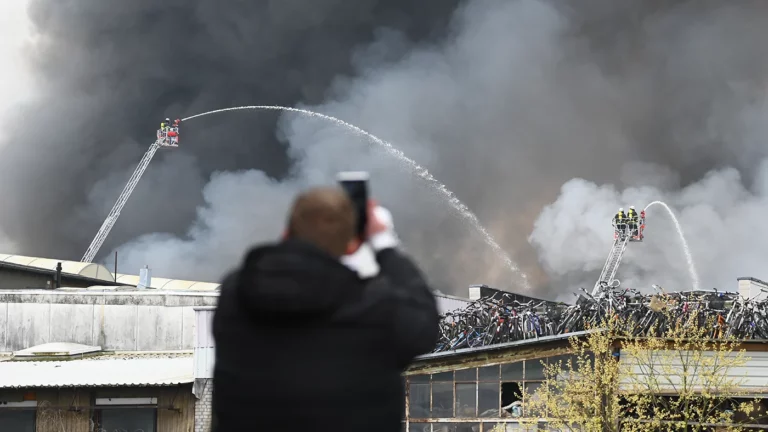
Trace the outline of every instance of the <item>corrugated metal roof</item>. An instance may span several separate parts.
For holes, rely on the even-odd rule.
[[[114,282],[114,275],[103,264],[89,263],[18,255],[0,254],[0,261],[18,265],[26,266],[55,271],[57,264],[61,261],[63,273],[71,274],[105,281]],[[152,277],[151,288],[173,291],[216,291],[221,284],[215,283]],[[139,275],[118,274],[116,283],[135,286],[139,283]]]
[[[103,359],[95,358],[78,360],[37,362],[23,361],[8,361],[0,362],[0,388],[77,387],[111,387],[134,386],[167,386],[193,382],[193,356],[171,358]]]
[[[16,255],[0,254],[0,262],[4,262],[55,271],[57,264],[62,262],[62,272],[106,281],[113,281],[113,275],[105,266],[100,264],[79,262],[63,260],[44,258]]]

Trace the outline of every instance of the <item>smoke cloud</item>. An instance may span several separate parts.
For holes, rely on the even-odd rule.
[[[8,203],[0,208],[0,225],[21,252],[78,259],[148,144],[159,117],[189,115],[226,106],[271,103],[307,108],[344,119],[386,139],[427,168],[472,208],[498,241],[534,279],[538,296],[561,297],[577,286],[592,286],[612,241],[610,219],[618,207],[664,199],[678,212],[704,285],[730,288],[738,275],[761,276],[757,265],[768,256],[742,244],[768,239],[768,230],[758,223],[768,202],[766,149],[768,10],[763,2],[631,1],[588,0],[575,5],[541,0],[471,0],[463,2],[294,1],[222,8],[209,1],[159,6],[143,0],[117,8],[83,0],[73,9],[49,0],[35,0],[30,14],[44,41],[34,55],[36,70],[44,80],[42,103],[23,107],[17,120],[6,126],[17,146],[6,146],[0,166],[0,191]],[[301,188],[330,181],[338,169],[370,170],[374,192],[391,211],[407,247],[441,291],[464,294],[468,283],[486,283],[515,290],[518,282],[475,232],[445,202],[378,147],[333,125],[291,114],[243,112],[205,117],[184,125],[181,149],[158,156],[136,191],[103,251],[119,249],[123,270],[150,264],[160,276],[217,280],[249,245],[278,237],[292,196]],[[690,285],[678,239],[662,208],[650,208],[646,243],[631,246],[619,275],[624,284],[643,288],[652,283],[683,289]]]

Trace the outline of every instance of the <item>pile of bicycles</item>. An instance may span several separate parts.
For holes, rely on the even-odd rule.
[[[637,336],[649,336],[661,334],[674,322],[682,321],[700,326],[709,326],[711,338],[731,337],[742,339],[768,339],[768,300],[746,299],[735,293],[712,291],[660,292],[652,295],[642,294],[635,290],[604,287],[593,296],[583,289],[574,305],[541,301],[522,303],[512,300],[510,296],[499,299],[485,298],[473,302],[461,309],[447,313],[441,317],[439,341],[433,352],[438,352],[483,346],[581,331],[591,327],[610,317],[615,317],[626,326],[625,332]]]
[[[511,296],[502,296],[502,299],[482,298],[471,303],[464,308],[441,315],[439,341],[433,353],[464,348],[470,348],[558,334],[558,324],[564,305],[556,305],[550,302],[533,300],[527,303],[511,300]]]

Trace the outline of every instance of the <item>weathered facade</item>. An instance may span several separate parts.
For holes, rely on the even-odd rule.
[[[433,431],[470,432],[488,431],[499,424],[504,424],[507,430],[515,430],[521,426],[504,408],[517,401],[525,402],[521,397],[523,387],[528,392],[534,391],[544,381],[544,368],[541,362],[566,360],[569,355],[568,336],[552,336],[485,347],[425,355],[418,358],[405,373],[406,385],[404,431],[429,432]]]
[[[545,378],[543,363],[561,361],[565,364],[571,355],[569,337],[586,337],[587,331],[569,334],[545,337],[496,345],[420,356],[405,372],[406,385],[404,431],[421,432],[486,432],[500,424],[508,431],[524,429],[505,407],[519,400],[524,406],[523,393],[531,394],[541,385]],[[739,382],[744,397],[764,399],[768,397],[768,341],[750,340],[742,343],[741,348],[746,351],[745,365],[728,370],[727,382]],[[752,425],[750,430],[768,429],[761,419],[761,425]],[[620,362],[631,362],[631,357],[622,355]],[[634,373],[643,374],[639,369]]]
[[[201,387],[201,394],[194,394],[195,307],[212,307],[218,299],[218,285],[165,279],[144,280],[146,288],[125,285],[126,280],[111,286],[100,279],[94,287],[90,277],[85,277],[82,287],[23,289],[18,286],[0,291],[0,431],[51,431],[84,432],[124,430],[187,432],[206,429],[210,424],[210,385]],[[0,255],[0,285],[8,280],[4,270],[11,269],[29,277],[48,271],[12,263],[4,266]],[[105,268],[82,268],[105,279]],[[131,279],[130,275],[118,275],[118,279]],[[163,285],[166,289],[154,289],[152,285]]]
[[[49,432],[83,432],[125,430],[188,432],[193,430],[195,401],[192,391],[192,372],[193,356],[191,351],[128,353],[105,352],[96,347],[67,343],[52,343],[15,352],[0,359],[0,430]]]
[[[88,432],[121,430],[149,432],[194,432],[194,419],[195,399],[191,392],[191,384],[159,387],[81,388],[46,389],[30,388],[7,390],[0,390],[0,430],[19,432]]]

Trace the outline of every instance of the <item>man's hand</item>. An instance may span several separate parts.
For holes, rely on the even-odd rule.
[[[368,239],[380,233],[393,229],[390,217],[390,221],[383,220],[381,212],[377,211],[378,203],[373,200],[368,200],[367,211],[368,220],[366,232],[366,238]]]
[[[368,213],[368,223],[366,233],[367,237],[367,241],[376,252],[387,248],[393,248],[399,246],[399,241],[395,232],[391,213],[386,208],[379,206],[374,200],[369,200],[367,209]]]

